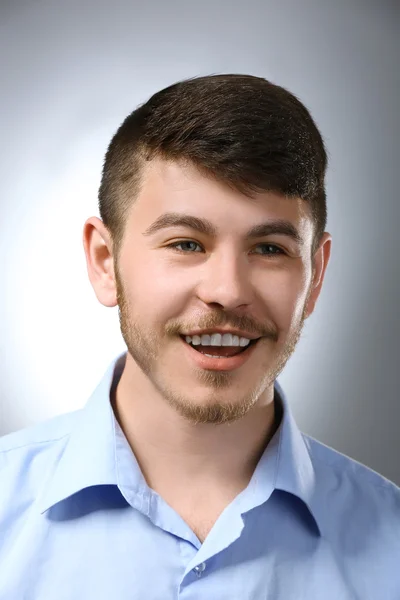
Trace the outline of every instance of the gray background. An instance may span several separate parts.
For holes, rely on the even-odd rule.
[[[397,192],[399,121],[399,15],[397,2],[296,0],[229,2],[204,1],[126,2],[24,0],[0,1],[1,108],[0,233],[2,292],[0,299],[0,435],[83,406],[110,362],[124,347],[119,330],[117,309],[107,309],[98,304],[87,278],[81,239],[84,220],[97,212],[97,192],[104,153],[110,138],[124,117],[153,92],[184,77],[225,72],[248,73],[265,77],[293,91],[310,109],[322,131],[330,153],[328,184],[328,230],[333,236],[332,257],[316,312],[307,322],[303,338],[280,378],[302,430],[400,484],[398,375],[399,367],[399,200]]]

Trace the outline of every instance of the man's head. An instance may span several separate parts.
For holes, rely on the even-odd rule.
[[[98,298],[105,306],[119,305],[121,328],[130,356],[160,395],[190,421],[220,423],[234,420],[246,414],[281,371],[294,350],[307,316],[312,312],[319,294],[330,253],[330,235],[324,232],[327,216],[324,181],[327,159],[322,139],[307,109],[291,93],[260,78],[237,75],[221,75],[182,81],[154,95],[123,122],[107,150],[99,196],[101,221],[93,217],[86,222],[84,239],[90,278]],[[217,330],[245,333],[257,339],[246,352],[247,359],[240,366],[223,369],[224,362],[208,361],[186,342],[185,334],[209,334]]]

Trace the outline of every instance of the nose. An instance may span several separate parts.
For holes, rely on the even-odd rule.
[[[232,310],[240,307],[249,305],[252,301],[252,288],[250,280],[250,270],[245,257],[239,257],[231,253],[226,252],[223,254],[213,254],[203,266],[204,270],[198,289],[198,296],[205,304],[217,304],[225,310]]]

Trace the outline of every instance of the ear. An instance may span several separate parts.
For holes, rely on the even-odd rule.
[[[96,217],[91,217],[85,222],[83,232],[83,242],[89,279],[99,302],[107,307],[113,307],[117,305],[117,298],[112,250],[112,241],[108,230],[100,219]]]
[[[332,237],[327,231],[323,235],[320,245],[314,256],[314,264],[313,279],[311,285],[310,295],[308,301],[305,313],[305,318],[308,318],[314,311],[316,303],[320,294],[331,252]]]

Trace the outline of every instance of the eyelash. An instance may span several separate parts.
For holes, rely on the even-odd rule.
[[[199,252],[194,252],[181,250],[176,247],[183,244],[193,243],[200,247],[202,246],[196,242],[192,240],[181,240],[168,245],[167,247],[172,249],[179,253],[184,254],[192,253],[194,254]],[[267,254],[260,254],[260,256],[277,256],[287,254],[280,247],[274,244],[270,243],[262,243],[257,246],[267,246],[272,247],[280,251],[279,253]]]

